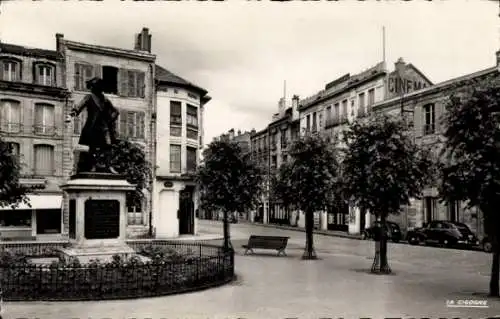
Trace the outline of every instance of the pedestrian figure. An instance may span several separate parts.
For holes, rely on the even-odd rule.
[[[98,167],[98,155],[108,152],[113,144],[117,143],[116,121],[120,113],[105,96],[103,92],[103,80],[97,77],[86,82],[87,87],[90,91],[76,107],[72,111],[70,115],[72,117],[78,116],[85,108],[87,112],[87,118],[79,138],[79,144],[84,145],[89,147],[88,153],[85,160],[83,160],[81,165],[77,171],[91,171],[89,172],[101,171],[113,173],[117,173],[111,166],[103,167]]]

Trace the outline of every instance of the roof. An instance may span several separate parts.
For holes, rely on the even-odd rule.
[[[38,57],[43,58],[54,60],[63,59],[62,55],[56,51],[36,48],[32,48],[28,47],[0,42],[0,53],[7,53],[15,55],[28,56]]]
[[[407,67],[411,68],[421,77],[425,80],[432,85],[433,83],[430,79],[423,74],[418,68],[413,65],[414,64],[409,63],[408,65],[407,63]]]
[[[177,85],[194,89],[194,90],[198,91],[204,95],[208,93],[208,91],[182,78],[176,75],[170,71],[158,65],[156,65],[156,80],[160,82]]]
[[[433,92],[445,89],[451,85],[465,81],[471,80],[475,78],[491,74],[498,71],[497,66],[482,70],[462,76],[450,79],[427,87],[407,94],[403,98],[406,100],[411,99],[411,98],[428,94],[432,94]],[[375,104],[372,109],[376,110],[381,109],[391,105],[391,104],[401,100],[400,96],[391,99],[382,101]]]

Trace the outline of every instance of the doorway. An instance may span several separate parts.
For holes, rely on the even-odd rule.
[[[191,234],[189,235],[194,235],[194,222],[195,218],[194,213],[194,202],[193,200],[194,186],[186,186],[185,189],[180,191],[179,196],[179,209],[178,213],[179,227],[179,234],[182,235]]]

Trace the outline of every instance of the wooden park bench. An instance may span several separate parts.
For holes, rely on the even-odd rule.
[[[289,237],[273,236],[263,236],[251,235],[249,239],[247,244],[242,246],[245,250],[245,256],[250,251],[254,254],[253,248],[261,249],[270,249],[278,251],[278,256],[282,255],[286,256],[285,251]]]

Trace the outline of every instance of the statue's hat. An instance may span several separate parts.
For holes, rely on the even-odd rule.
[[[102,79],[98,77],[94,77],[86,82],[86,85],[88,89],[96,88],[102,90],[103,88],[103,81]]]

